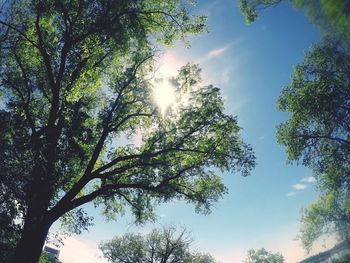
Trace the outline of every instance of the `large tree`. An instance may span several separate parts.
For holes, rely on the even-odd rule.
[[[292,78],[291,84],[283,89],[278,102],[279,109],[291,113],[289,120],[278,127],[277,141],[286,146],[289,160],[294,161],[300,160],[305,165],[312,169],[317,180],[321,193],[320,199],[306,210],[303,216],[303,225],[301,233],[301,238],[305,247],[309,249],[314,240],[323,233],[336,230],[345,238],[350,236],[350,139],[350,53],[337,42],[329,40],[314,46],[305,56],[304,61],[296,66]]]
[[[1,208],[9,221],[9,229],[15,221],[20,224],[20,236],[12,262],[34,263],[38,261],[44,241],[52,224],[59,219],[75,233],[89,226],[92,219],[79,207],[91,201],[102,208],[108,218],[120,213],[128,205],[139,222],[152,218],[154,205],[174,199],[183,199],[196,205],[197,211],[208,212],[211,203],[221,197],[226,189],[216,172],[220,171],[240,171],[246,176],[255,163],[251,148],[241,140],[236,118],[224,113],[224,104],[218,88],[211,86],[199,87],[199,68],[194,65],[186,65],[171,82],[179,99],[177,106],[162,113],[152,101],[152,88],[155,82],[150,79],[157,43],[171,44],[176,40],[205,30],[203,17],[189,15],[187,2],[178,0],[132,0],[58,1],[46,0],[29,1],[14,0],[3,2],[0,17],[0,81],[1,85],[0,136],[0,160]],[[141,144],[121,143],[136,133],[142,134]],[[180,97],[186,93],[187,100],[182,103]]]
[[[183,230],[178,233],[174,227],[164,227],[162,230],[154,229],[147,235],[129,233],[122,236],[121,237],[117,236],[110,240],[101,244],[100,247],[105,257],[112,263],[175,263],[179,262],[194,263],[215,263],[215,260],[208,254],[192,251],[190,247],[192,240],[187,231]]]

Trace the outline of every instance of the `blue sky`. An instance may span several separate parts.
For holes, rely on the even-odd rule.
[[[214,205],[212,214],[206,216],[195,214],[193,206],[180,202],[161,205],[157,210],[159,218],[158,223],[138,227],[132,224],[133,219],[127,214],[116,222],[107,222],[89,205],[85,210],[96,217],[95,226],[81,235],[67,238],[65,246],[61,248],[61,258],[68,263],[81,262],[104,262],[96,257],[96,245],[99,241],[109,239],[116,235],[131,231],[146,233],[154,227],[170,224],[190,229],[195,240],[193,246],[210,253],[222,263],[242,262],[248,249],[264,247],[269,250],[283,253],[287,263],[302,259],[305,255],[298,241],[294,241],[299,228],[300,209],[315,200],[317,194],[311,171],[301,166],[287,164],[285,149],[275,142],[276,125],[287,119],[288,115],[277,111],[276,101],[283,86],[288,85],[293,68],[300,61],[312,42],[318,42],[320,37],[317,28],[310,24],[304,14],[287,4],[283,4],[263,12],[259,20],[251,25],[246,25],[235,0],[219,0],[215,1],[201,1],[193,11],[207,15],[210,33],[190,38],[191,48],[187,49],[179,42],[174,48],[165,50],[159,61],[160,69],[169,74],[174,73],[188,61],[201,64],[203,76],[203,83],[220,87],[226,100],[226,111],[237,116],[244,140],[252,145],[256,154],[258,165],[249,177],[243,178],[238,174],[223,174],[224,181],[230,192],[221,201]],[[320,250],[316,245],[314,253]]]

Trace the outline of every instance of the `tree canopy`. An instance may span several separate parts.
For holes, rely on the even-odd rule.
[[[282,0],[239,0],[239,6],[241,11],[245,18],[246,23],[250,24],[256,20],[259,16],[259,14],[262,10],[276,5],[282,2]]]
[[[59,219],[72,231],[78,233],[91,224],[92,218],[79,207],[89,202],[101,207],[108,219],[120,215],[126,206],[130,207],[138,223],[154,217],[153,208],[156,204],[176,199],[182,199],[195,204],[197,211],[205,213],[210,212],[210,205],[227,191],[217,171],[241,172],[246,176],[256,163],[251,147],[241,140],[236,117],[224,114],[224,103],[218,88],[211,86],[200,87],[199,66],[188,64],[181,69],[178,76],[169,80],[178,98],[178,103],[163,115],[152,100],[152,89],[157,83],[150,78],[154,65],[153,61],[159,42],[169,46],[176,40],[205,31],[205,17],[192,15],[187,12],[191,1],[131,0],[61,1],[5,1],[0,16],[0,84],[1,95],[0,122],[0,159],[1,209],[10,215],[10,224],[17,218],[23,223],[13,262],[37,262],[45,238],[52,223]],[[141,144],[135,144],[130,138],[141,133]],[[182,99],[185,93],[187,97],[186,103]],[[119,143],[123,137],[127,143]]]
[[[335,38],[345,40],[345,42],[350,43],[350,34],[348,29],[350,26],[350,6],[349,1],[345,0],[274,0],[239,0],[240,9],[245,18],[246,22],[249,24],[255,21],[263,10],[276,6],[284,2],[291,3],[296,8],[303,10],[307,15],[310,21],[316,25],[321,31],[323,35],[331,35]]]
[[[187,231],[183,230],[178,233],[174,227],[164,227],[162,230],[154,229],[147,235],[128,233],[120,237],[116,236],[111,240],[100,244],[100,248],[107,259],[113,263],[174,263],[178,262],[195,263],[215,263],[216,261],[208,254],[192,251],[190,247],[192,240]]]
[[[251,249],[249,250],[247,254],[247,258],[244,261],[244,263],[282,263],[285,261],[284,260],[283,256],[279,253],[273,253],[268,251],[264,248],[262,248],[257,250]]]
[[[279,126],[277,136],[278,142],[286,146],[289,160],[294,161],[300,160],[303,164],[313,169],[321,191],[320,199],[306,210],[303,217],[304,224],[301,237],[305,247],[309,248],[315,239],[323,233],[336,229],[345,237],[349,235],[350,209],[350,183],[349,179],[350,143],[350,92],[349,88],[350,78],[350,57],[347,49],[342,48],[340,44],[331,40],[325,41],[319,45],[314,45],[305,56],[304,61],[296,66],[292,78],[291,85],[283,89],[278,102],[279,109],[291,113],[289,120]]]

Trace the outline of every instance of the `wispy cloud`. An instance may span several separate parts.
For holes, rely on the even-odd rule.
[[[207,55],[208,59],[218,57],[224,54],[226,50],[227,50],[229,46],[225,46],[223,47],[211,50]]]
[[[303,190],[307,188],[307,185],[299,183],[298,184],[294,184],[292,187],[297,190]]]
[[[289,197],[293,196],[297,193],[294,191],[287,193],[286,196]]]
[[[237,39],[223,46],[215,48],[211,50],[205,55],[199,58],[196,62],[196,63],[200,64],[208,61],[212,59],[220,57],[226,53],[231,47],[241,41],[241,39]]]
[[[316,182],[316,179],[312,176],[308,176],[310,177],[305,177],[300,180],[301,183],[299,183],[292,185],[293,188],[298,191],[304,190],[308,188],[308,184]],[[297,193],[296,191],[292,191],[286,194],[287,198],[288,197],[296,195]]]
[[[309,177],[305,177],[301,179],[301,182],[308,183],[312,183],[316,182],[316,181],[315,177],[311,176]]]

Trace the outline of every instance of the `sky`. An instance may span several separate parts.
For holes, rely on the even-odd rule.
[[[237,116],[243,138],[247,143],[251,144],[255,152],[258,164],[250,176],[244,178],[237,174],[222,174],[229,193],[213,207],[211,215],[196,214],[192,205],[181,202],[174,202],[162,205],[157,208],[158,222],[139,226],[133,225],[133,218],[127,213],[115,222],[108,222],[99,215],[99,211],[88,205],[84,207],[86,211],[95,217],[95,225],[81,235],[66,237],[64,246],[60,247],[60,259],[67,263],[83,262],[87,263],[106,262],[97,248],[98,243],[128,232],[148,233],[152,228],[173,225],[186,228],[191,231],[194,240],[193,247],[212,254],[220,263],[242,262],[250,248],[258,249],[262,247],[273,252],[282,252],[286,263],[297,262],[307,256],[296,237],[299,230],[300,210],[306,207],[317,198],[317,190],[311,171],[300,165],[287,163],[287,158],[284,147],[275,143],[276,126],[288,118],[288,114],[279,112],[276,107],[276,102],[282,87],[290,84],[290,76],[295,65],[302,60],[305,53],[313,42],[318,42],[320,38],[317,28],[310,23],[302,11],[294,9],[287,3],[263,11],[260,18],[250,26],[246,25],[235,0],[199,1],[193,12],[204,14],[208,16],[209,33],[189,38],[191,47],[187,48],[180,42],[170,49],[165,49],[162,55],[158,58],[159,70],[165,74],[175,75],[179,68],[189,62],[198,63],[202,69],[203,85],[212,84],[220,88],[226,101],[226,111],[231,114]],[[316,244],[311,255],[327,248],[335,242],[330,238],[322,240]]]

